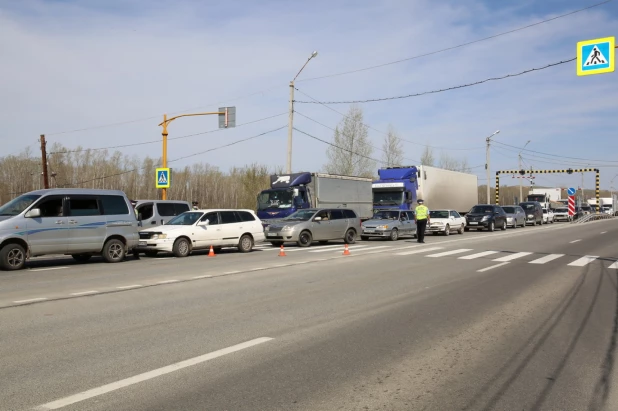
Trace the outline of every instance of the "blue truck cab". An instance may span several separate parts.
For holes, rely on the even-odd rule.
[[[417,199],[419,169],[415,166],[409,166],[407,167],[386,167],[378,170],[379,180],[373,181],[372,185],[373,201],[373,206],[374,210],[397,208],[401,210],[410,210],[414,208],[414,204]]]
[[[312,180],[312,174],[309,172],[281,175],[270,175],[270,184],[271,188],[260,192],[257,199],[258,210],[257,215],[261,220],[277,219],[284,218],[301,209],[311,207],[311,192],[308,186]]]

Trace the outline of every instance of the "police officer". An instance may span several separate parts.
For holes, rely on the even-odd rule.
[[[415,220],[417,227],[417,241],[420,243],[425,243],[424,239],[426,227],[429,222],[430,218],[429,213],[429,209],[424,205],[424,201],[421,199],[417,200],[418,205],[415,209]]]

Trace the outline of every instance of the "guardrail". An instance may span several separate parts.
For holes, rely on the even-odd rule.
[[[607,219],[611,219],[615,218],[615,216],[607,214],[598,214],[594,213],[596,214],[589,214],[572,221],[571,224],[575,224],[584,223],[592,221],[602,220]]]

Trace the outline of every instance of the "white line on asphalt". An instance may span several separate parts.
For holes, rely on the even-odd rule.
[[[69,267],[64,266],[62,267],[53,267],[34,269],[30,269],[29,271],[33,272],[46,271],[64,269],[68,269]]]
[[[197,276],[191,278],[193,279],[199,279],[210,278],[213,276],[211,275],[200,275],[202,276]]]
[[[604,234],[608,232],[606,231],[604,231],[599,234]]]
[[[506,262],[502,262],[502,263],[491,266],[481,269],[477,270],[477,272],[483,272],[496,268],[503,266],[510,263]]]
[[[563,254],[550,254],[535,260],[528,262],[531,264],[544,264],[546,263],[562,257],[565,255]]]
[[[568,266],[576,266],[581,267],[586,265],[592,262],[598,258],[600,256],[591,256],[587,255],[585,256],[572,262],[573,263],[568,264]]]
[[[270,341],[272,338],[266,337],[262,337],[222,349],[150,371],[92,389],[67,397],[38,406],[36,409],[41,411],[58,409],[92,398],[123,388],[145,381],[217,358]]]
[[[486,251],[482,252],[465,256],[461,257],[458,258],[468,260],[479,258],[494,254],[498,253],[500,251]]]
[[[374,250],[387,248],[391,248],[391,246],[379,246],[375,247],[367,246],[363,246],[363,248],[355,248],[349,247],[350,250],[354,250],[363,252],[371,250]],[[328,251],[335,252],[342,252],[342,250],[330,250]],[[322,252],[321,250],[319,251],[309,251],[314,253],[317,252]]]
[[[142,287],[142,285],[134,284],[136,285],[119,286],[115,288],[119,289],[125,289],[138,287]]]
[[[581,239],[576,239],[578,240],[574,240],[570,242],[571,244],[574,243],[581,241]]]
[[[618,261],[615,262],[608,267],[608,269],[618,269]]]
[[[249,269],[246,271],[256,271],[263,270],[266,268],[262,267],[258,267],[256,268]]]
[[[18,304],[22,303],[26,303],[38,301],[43,301],[48,299],[46,298],[32,298],[34,299],[30,299],[14,301],[12,302]]]
[[[227,271],[229,272],[224,272],[225,275],[234,274],[240,273],[240,271]]]
[[[456,249],[458,250],[453,250],[440,253],[436,254],[428,255],[425,257],[430,257],[435,258],[452,255],[454,254],[458,254],[470,251],[472,251],[472,249]]]
[[[156,284],[165,284],[178,282],[180,280],[163,280],[165,281],[161,281]]]
[[[85,291],[73,293],[71,293],[71,295],[76,296],[89,294],[98,293],[98,291],[94,290],[90,290],[92,291]]]
[[[519,252],[510,255],[492,260],[492,261],[501,262],[505,262],[517,259],[534,253],[530,252]]]
[[[339,245],[337,247],[341,248],[338,250],[332,248],[326,249],[326,247],[319,247],[319,249],[308,251],[314,253],[326,252],[343,251],[344,247],[345,246]],[[351,246],[348,246],[348,249],[359,249],[369,247],[366,245],[355,245]],[[292,251],[301,251],[299,250],[289,250]]]
[[[404,252],[396,253],[396,255],[400,256],[404,256],[409,255],[422,253],[436,250],[443,249],[443,247],[431,247],[427,248],[420,249]]]
[[[158,257],[160,258],[156,258],[156,260],[165,260],[174,259],[177,257]]]

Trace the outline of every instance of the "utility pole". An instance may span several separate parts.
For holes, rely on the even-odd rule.
[[[492,137],[500,132],[500,130],[498,130],[486,138],[486,162],[485,169],[486,167],[487,189],[487,204],[491,204],[490,195],[490,147],[491,139]]]
[[[42,133],[42,135],[40,135],[41,151],[42,157],[42,164],[44,188],[47,189],[49,188],[48,171],[47,161],[46,144],[45,137]]]
[[[288,130],[287,158],[287,164],[286,169],[288,174],[292,173],[292,147],[293,131],[294,99],[294,87],[295,81],[310,60],[317,56],[318,52],[314,50],[308,59],[290,83],[289,111]]]

